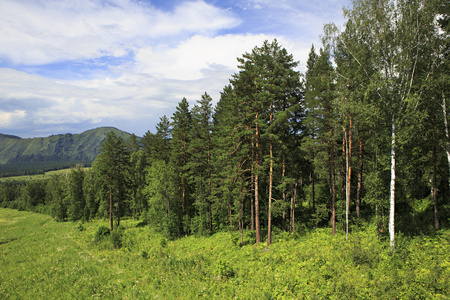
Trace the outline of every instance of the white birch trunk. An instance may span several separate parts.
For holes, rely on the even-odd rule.
[[[395,244],[395,224],[394,220],[395,212],[395,182],[396,172],[395,174],[396,157],[395,146],[396,134],[395,115],[392,118],[392,125],[391,148],[391,169],[390,192],[390,208],[389,223],[390,245],[390,250],[392,254],[394,252]]]
[[[442,106],[444,118],[444,122],[446,139],[446,148],[445,148],[448,160],[449,174],[450,172],[450,154],[449,135],[448,124],[446,108],[446,102],[444,93],[442,91],[442,97],[443,99]],[[450,174],[448,180],[449,188],[450,190]]]
[[[345,145],[346,169],[346,175],[345,173],[346,179],[346,240],[348,240],[349,222],[348,216],[349,214],[349,185],[350,187],[349,180],[349,169],[348,144],[348,140],[346,134],[345,135]]]

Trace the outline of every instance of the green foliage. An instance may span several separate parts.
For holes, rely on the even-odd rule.
[[[227,261],[222,260],[218,260],[216,263],[216,267],[215,272],[217,275],[216,279],[226,279],[231,278],[235,276],[235,272],[232,267],[230,263]]]
[[[111,231],[110,235],[110,239],[112,244],[115,249],[121,248],[122,247],[122,243],[123,233],[122,226],[116,226],[113,231]]]
[[[156,231],[164,234],[167,238],[172,239],[178,237],[180,233],[179,231],[180,227],[178,215],[179,211],[174,194],[175,188],[173,180],[174,174],[172,166],[163,160],[157,160],[148,168],[147,179],[147,183],[144,192],[148,197],[148,208],[146,220]]]
[[[95,232],[94,237],[94,242],[97,243],[101,242],[103,239],[111,234],[111,229],[104,225],[100,225]]]
[[[448,229],[450,208],[447,200],[450,194],[447,152],[449,145],[446,125],[448,103],[446,67],[448,63],[446,38],[435,30],[436,3],[397,1],[352,1],[354,8],[344,10],[348,20],[342,33],[338,33],[333,25],[325,26],[324,44],[318,53],[311,49],[304,78],[296,69],[299,63],[275,40],[254,48],[239,59],[238,71],[224,89],[215,108],[211,97],[205,92],[190,112],[188,101],[183,97],[172,117],[162,116],[154,134],[147,132],[142,140],[133,135],[126,141],[127,134],[112,128],[97,129],[78,135],[65,134],[42,139],[24,139],[0,134],[0,163],[14,161],[17,169],[26,163],[33,164],[33,172],[44,171],[44,163],[65,162],[69,159],[89,159],[100,150],[90,170],[73,169],[70,173],[19,178],[20,182],[0,184],[0,206],[50,214],[58,221],[90,221],[97,217],[110,218],[110,229],[127,217],[140,222],[139,228],[164,237],[155,253],[148,247],[140,250],[149,261],[154,255],[163,258],[170,254],[171,244],[184,235],[206,236],[228,230],[232,232],[230,247],[245,249],[264,239],[260,232],[268,233],[267,244],[293,242],[316,227],[322,234],[336,218],[338,234],[345,228],[344,178],[346,174],[345,149],[351,129],[354,144],[359,139],[361,147],[347,158],[354,171],[349,178],[350,208],[351,246],[341,250],[348,255],[343,261],[355,265],[377,267],[371,263],[383,264],[377,243],[371,243],[358,235],[359,226],[372,219],[381,243],[386,240],[390,176],[390,142],[392,125],[397,125],[396,156],[397,166],[395,179],[396,225],[398,236],[398,255],[409,257],[408,246],[418,234],[429,234],[439,228]],[[132,251],[144,233],[119,227],[101,247]],[[195,259],[187,260],[172,257],[167,266],[191,265]],[[239,269],[230,257],[223,257],[235,272],[234,280],[239,280]],[[261,295],[281,297],[283,291],[264,290]],[[449,16],[441,16],[438,21],[444,31]],[[212,275],[214,266],[208,261],[208,270],[194,270]],[[316,297],[331,297],[332,291],[324,294],[320,290]],[[355,199],[361,214],[355,217]],[[352,288],[350,283],[344,283],[338,289]],[[398,27],[390,22],[398,14]],[[260,249],[249,255],[253,259]],[[299,285],[293,282],[290,291]],[[324,274],[328,279],[336,274]]]
[[[0,164],[24,162],[37,162],[78,161],[93,161],[99,153],[101,143],[105,138],[108,132],[112,131],[117,135],[127,140],[131,135],[115,128],[107,127],[102,127],[86,131],[80,134],[73,134],[55,135],[44,138],[32,138],[28,139],[12,138],[4,138],[0,144]]]
[[[167,246],[167,239],[163,238],[162,237],[160,241],[160,245],[162,248],[166,248]]]
[[[0,181],[21,180],[27,180],[31,178],[33,180],[40,178],[41,179],[47,178],[44,175],[52,174],[52,171],[57,172],[60,170],[67,169],[79,164],[86,166],[90,166],[92,162],[91,160],[87,161],[81,161],[66,160],[62,161],[54,161],[32,162],[16,162],[8,164],[0,164]]]
[[[83,225],[82,223],[78,223],[78,225],[76,225],[76,229],[81,232],[81,231],[85,231],[86,229]]]
[[[419,296],[428,299],[445,299],[450,292],[450,266],[448,255],[450,248],[450,232],[444,230],[435,235],[410,237],[402,235],[397,235],[397,251],[391,256],[388,241],[377,238],[375,225],[365,224],[359,229],[353,231],[348,241],[341,232],[332,238],[330,229],[319,229],[304,233],[295,238],[286,238],[275,231],[273,244],[267,250],[263,244],[250,243],[241,247],[235,247],[233,239],[237,233],[220,232],[207,237],[189,236],[171,242],[148,227],[137,226],[140,221],[122,220],[121,233],[122,248],[114,247],[105,222],[98,220],[82,224],[85,230],[80,231],[73,222],[57,223],[48,216],[0,208],[0,253],[2,257],[2,271],[0,275],[0,298],[34,298],[38,295],[43,298],[95,298],[99,297],[144,299],[148,298],[181,299],[208,298],[237,299],[300,299],[304,298],[345,299],[414,299]],[[101,243],[90,243],[97,231],[103,238]]]

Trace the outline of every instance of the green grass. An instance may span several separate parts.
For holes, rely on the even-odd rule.
[[[239,246],[239,233],[217,233],[210,237],[189,236],[175,241],[169,241],[133,220],[123,220],[121,249],[114,249],[112,241],[107,238],[97,243],[92,242],[98,227],[108,222],[97,220],[90,223],[59,223],[43,215],[0,208],[0,257],[2,269],[0,273],[0,299],[234,299],[396,299],[447,299],[450,292],[450,232],[443,231],[433,237],[421,236],[410,238],[400,234],[397,239],[397,250],[394,255],[390,255],[388,241],[382,236],[377,238],[374,227],[368,227],[352,233],[348,242],[343,234],[332,237],[329,229],[320,229],[290,238],[286,233],[275,233],[274,243],[267,250],[264,244]],[[246,241],[250,239],[250,233],[246,233]]]

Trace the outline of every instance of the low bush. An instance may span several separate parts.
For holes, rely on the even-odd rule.
[[[106,237],[109,236],[111,231],[110,230],[107,226],[103,225],[100,225],[97,229],[94,235],[94,241],[95,243],[99,243],[101,241]]]
[[[115,249],[118,249],[122,247],[122,242],[123,230],[121,226],[117,226],[111,233],[110,235],[110,239],[112,244]]]

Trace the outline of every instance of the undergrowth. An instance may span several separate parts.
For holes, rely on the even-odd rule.
[[[99,220],[83,224],[81,229],[80,223],[58,223],[43,215],[0,208],[0,258],[2,262],[2,271],[0,275],[0,299],[154,299],[233,299],[395,299],[446,299],[450,293],[450,233],[447,229],[432,236],[422,235],[413,237],[398,234],[396,252],[390,255],[388,241],[376,234],[376,229],[370,225],[352,232],[347,242],[342,232],[333,237],[329,229],[320,229],[291,236],[282,232],[274,232],[274,243],[267,249],[265,244],[252,244],[252,232],[245,232],[242,247],[240,233],[221,232],[208,237],[190,236],[173,241],[169,241],[136,221],[123,220],[117,231],[107,232],[107,223]]]

